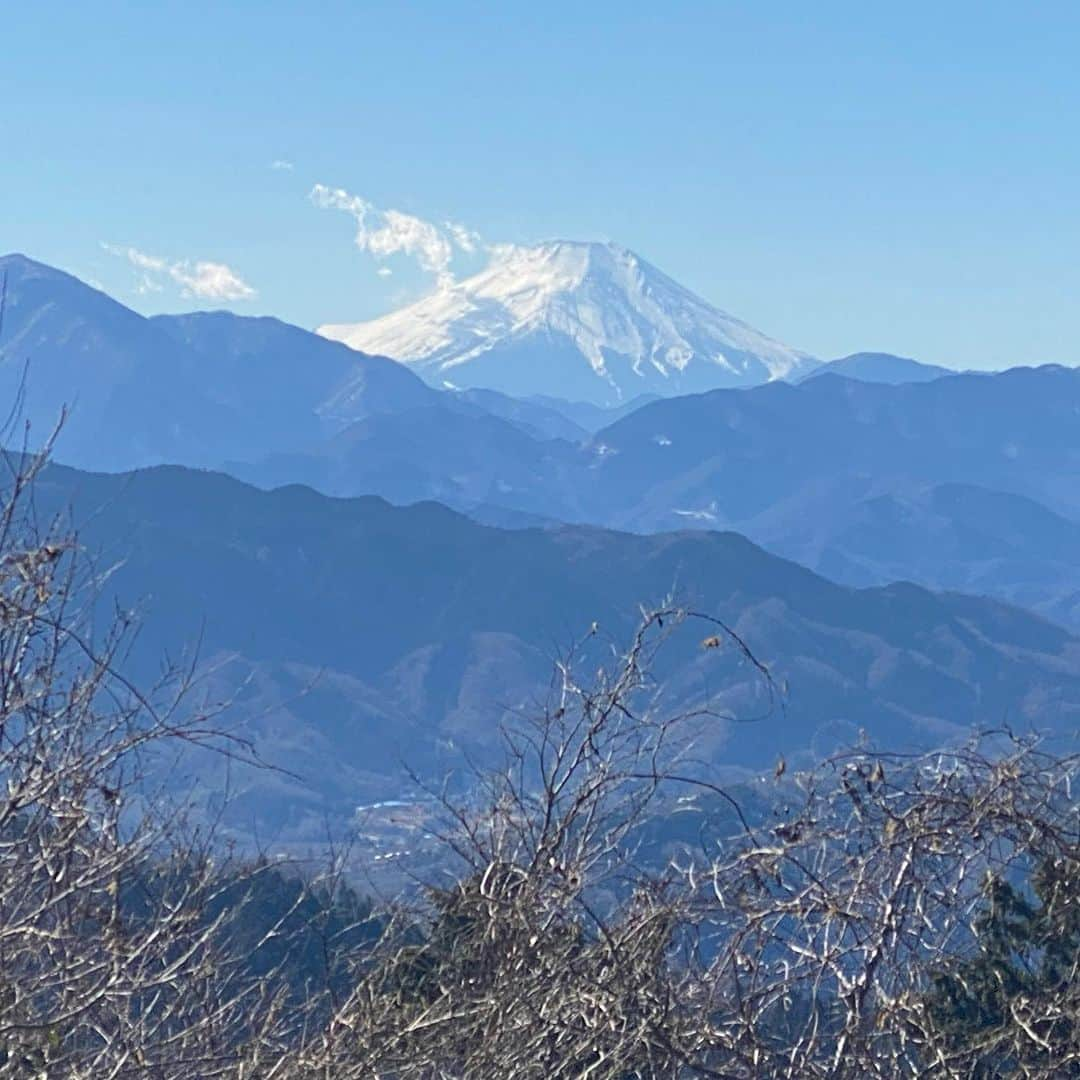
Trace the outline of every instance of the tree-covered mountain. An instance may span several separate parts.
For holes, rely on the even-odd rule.
[[[438,397],[417,378],[388,359],[366,356],[270,318],[247,318],[221,313],[147,319],[68,274],[17,255],[0,258],[0,276],[5,282],[5,308],[0,344],[0,397],[15,407],[19,423],[31,423],[35,442],[47,435],[67,408],[63,452],[68,461],[87,467],[122,469],[158,462],[215,465],[232,458],[249,459],[284,449],[311,448],[345,424],[383,410],[417,407]]]
[[[820,487],[800,505],[779,506],[774,516],[767,510],[745,526],[759,543],[838,582],[861,586],[911,579],[932,587],[1000,597],[1074,628],[1080,627],[1080,522],[1059,515],[1032,499],[962,483],[898,486],[883,490],[869,480],[855,480]]]
[[[233,462],[294,461],[299,454],[330,458],[358,437],[354,434],[335,444],[338,435],[375,417],[392,415],[404,418],[392,428],[389,444],[375,446],[375,472],[393,473],[393,462],[407,455],[410,439],[441,438],[447,446],[460,440],[480,451],[519,433],[538,443],[550,438],[581,439],[585,432],[548,404],[520,402],[495,394],[454,394],[435,391],[405,367],[384,357],[370,356],[273,318],[244,317],[222,312],[146,318],[72,276],[18,255],[0,257],[0,278],[5,284],[4,318],[0,330],[0,399],[10,403],[17,424],[3,440],[10,445],[21,440],[20,424],[31,423],[31,445],[40,445],[67,409],[61,457],[75,466],[116,471],[165,462],[205,467]],[[446,478],[447,465],[432,464],[439,481]],[[297,465],[297,476],[315,470]],[[296,479],[284,465],[281,474]]]
[[[437,391],[397,362],[362,354],[277,320],[217,313],[144,318],[67,275],[14,255],[0,261],[7,283],[5,323],[0,334],[0,389],[42,438],[66,404],[72,408],[57,455],[75,466],[118,470],[160,462],[220,468],[266,488],[300,482],[332,495],[378,494],[398,504],[434,499],[502,527],[566,520],[644,532],[690,528],[731,529],[844,583],[863,585],[908,578],[927,585],[989,593],[1080,627],[1077,603],[1080,562],[1075,545],[1055,539],[1080,517],[1075,477],[1080,469],[1080,372],[1055,366],[935,378],[931,368],[884,354],[857,354],[833,365],[856,379],[825,372],[802,382],[631,403],[616,411],[544,397],[517,399],[492,390]]]
[[[740,522],[824,482],[865,476],[881,486],[908,481],[969,483],[1036,499],[1060,513],[1080,515],[1080,491],[1074,481],[1080,462],[1080,370],[1050,365],[1039,368],[1019,368],[996,374],[963,374],[924,383],[892,386],[823,375],[797,386],[774,384],[743,392],[725,391],[654,402],[596,434],[593,496],[598,520],[643,529],[667,528],[694,515],[722,526]]]
[[[733,534],[696,531],[645,536],[579,526],[507,530],[485,527],[434,503],[397,508],[377,498],[333,499],[299,486],[266,493],[219,474],[166,467],[111,477],[52,467],[41,482],[36,501],[42,514],[73,507],[82,545],[110,572],[106,596],[140,607],[145,620],[130,662],[146,673],[181,642],[198,643],[204,673],[200,694],[235,700],[225,716],[254,738],[264,757],[298,775],[268,774],[233,780],[236,814],[249,814],[265,831],[309,835],[361,803],[399,794],[406,761],[430,776],[491,749],[496,724],[539,707],[550,684],[552,663],[573,641],[584,640],[583,671],[610,660],[638,622],[641,606],[670,596],[728,621],[772,672],[780,700],[772,708],[762,678],[732,650],[702,649],[700,635],[673,638],[656,669],[668,708],[709,696],[731,719],[713,718],[700,732],[694,755],[720,769],[764,768],[782,752],[795,762],[857,737],[860,728],[894,746],[936,743],[972,726],[1008,722],[1069,730],[1080,715],[1080,641],[1051,623],[994,601],[928,591],[909,584],[858,590],[834,584]]]

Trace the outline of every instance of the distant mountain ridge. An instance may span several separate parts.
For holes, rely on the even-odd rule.
[[[572,641],[585,640],[582,673],[610,660],[639,620],[639,605],[662,602],[669,594],[730,622],[787,691],[783,708],[771,708],[760,677],[731,650],[702,649],[700,632],[674,637],[654,670],[665,690],[658,708],[675,708],[709,694],[733,719],[712,718],[700,731],[693,756],[713,770],[765,769],[783,752],[793,764],[811,760],[865,731],[895,748],[939,743],[975,725],[1034,724],[1067,734],[1080,722],[1080,639],[1047,621],[994,601],[900,585],[861,590],[838,586],[731,533],[686,532],[641,536],[576,525],[506,531],[482,526],[435,503],[396,508],[377,498],[333,499],[296,486],[265,493],[220,474],[166,467],[107,477],[53,466],[43,477],[35,497],[45,515],[73,508],[82,546],[115,564],[103,603],[138,604],[144,621],[130,660],[136,673],[158,673],[161,655],[198,640],[203,669],[198,698],[233,701],[223,719],[239,735],[252,737],[264,759],[291,772],[232,777],[236,812],[259,822],[259,835],[325,839],[327,819],[341,824],[359,803],[401,793],[404,762],[431,776],[490,753],[499,721],[536,712],[549,689],[552,662]],[[228,763],[209,760],[198,776],[211,785]]]
[[[203,632],[210,688],[229,698],[241,687],[237,723],[327,789],[326,797],[275,778],[281,809],[259,780],[245,806],[302,836],[353,798],[387,796],[401,749],[416,750],[431,770],[456,760],[461,747],[484,751],[499,708],[529,709],[544,690],[553,652],[599,618],[606,648],[632,627],[640,604],[676,592],[730,620],[793,688],[792,705],[766,728],[718,725],[700,746],[718,764],[757,769],[779,749],[853,738],[861,725],[889,740],[946,738],[968,724],[1015,717],[1075,728],[1080,712],[1080,645],[1069,630],[996,602],[886,582],[896,578],[993,594],[1080,629],[1080,371],[1054,367],[922,379],[922,366],[888,357],[854,363],[862,374],[919,376],[876,383],[827,371],[804,381],[641,400],[614,409],[483,389],[435,390],[406,367],[273,320],[216,313],[144,318],[69,276],[19,257],[8,258],[8,313],[0,340],[0,389],[15,405],[26,361],[30,368],[22,414],[47,431],[63,403],[75,405],[57,451],[58,458],[113,471],[162,460],[229,470],[275,491],[260,491],[222,475],[168,467],[115,477],[53,468],[40,494],[42,512],[75,507],[85,544],[118,564],[108,586],[123,603],[144,601],[150,619],[136,653],[152,672],[162,651]],[[690,699],[705,675],[699,640],[661,673],[677,698]],[[746,713],[762,703],[736,669],[714,665],[707,676],[732,677],[730,706]],[[426,500],[438,500],[498,527],[486,527]],[[847,584],[834,584],[776,555],[780,554]]]
[[[246,318],[222,312],[146,318],[72,276],[19,255],[0,257],[0,274],[6,279],[6,308],[0,343],[0,399],[21,404],[20,422],[29,421],[40,438],[51,430],[66,407],[63,453],[74,463],[96,468],[123,469],[161,461],[213,467],[230,458],[260,456],[285,448],[310,448],[341,426],[384,409],[400,410],[434,402],[439,397],[419,379],[390,359],[366,356],[271,318]]]
[[[336,496],[376,492],[398,503],[433,498],[468,512],[483,508],[647,532],[689,527],[735,529],[771,544],[781,542],[785,528],[797,535],[824,516],[839,527],[855,500],[946,484],[967,485],[1031,500],[1060,516],[1080,521],[1080,494],[1074,479],[1080,472],[1080,371],[1049,366],[994,374],[956,374],[929,381],[889,386],[825,374],[797,385],[776,383],[746,390],[722,390],[647,403],[596,432],[587,443],[534,439],[521,429],[503,438],[488,422],[485,434],[456,422],[441,428],[429,422],[414,432],[408,414],[382,414],[307,454],[237,466],[238,474],[267,488],[299,479]]]
[[[189,314],[154,316],[149,322],[195,352],[204,362],[195,362],[192,374],[202,379],[214,396],[234,406],[257,410],[261,422],[267,425],[295,425],[300,412],[317,419],[319,434],[326,434],[373,414],[432,405],[442,399],[408,371],[382,357],[370,357],[345,348],[321,349],[318,336],[274,318],[238,316],[227,312],[198,312]],[[284,439],[292,437],[286,428]]]
[[[864,585],[906,577],[929,585],[986,592],[1080,628],[1080,555],[1060,539],[1080,517],[1076,478],[1080,473],[1080,371],[1051,366],[994,374],[948,373],[884,354],[856,354],[803,381],[671,398],[638,399],[616,410],[542,397],[519,399],[491,390],[437,391],[394,360],[362,354],[274,319],[212,313],[144,318],[70,276],[19,256],[0,260],[8,282],[7,313],[0,341],[0,392],[43,439],[65,405],[74,406],[57,449],[58,459],[83,467],[118,470],[164,462],[226,470],[265,487],[301,482],[334,495],[378,494],[400,504],[435,499],[506,528],[564,520],[649,532],[684,528],[734,529],[841,582]],[[846,363],[861,379],[838,375]],[[17,397],[28,369],[27,396]]]
[[[931,587],[999,597],[1074,629],[1080,629],[1080,521],[1069,519],[1028,498],[961,483],[879,485],[865,479],[820,486],[792,505],[781,504],[741,526],[767,549],[794,560],[837,582],[859,586],[880,585],[903,579],[914,580]]]
[[[613,244],[555,241],[530,247],[512,247],[496,253],[487,269],[402,309],[366,323],[325,325],[318,332],[362,351],[390,356],[412,367],[435,385],[492,388],[518,397],[550,394],[611,406],[651,392],[667,396],[730,386],[749,386],[792,376],[816,363],[808,355],[781,344],[698,297],[634,253]]]
[[[539,444],[548,439],[583,441],[590,431],[569,417],[575,406],[553,400],[519,401],[491,391],[448,392],[432,388],[406,367],[385,357],[370,356],[274,318],[240,316],[227,312],[202,312],[146,318],[70,275],[17,254],[0,258],[0,274],[6,281],[6,313],[0,332],[0,400],[19,404],[19,422],[32,424],[31,444],[42,442],[67,409],[60,457],[76,466],[117,471],[165,462],[203,467],[322,454],[345,429],[387,414],[403,418],[392,429],[405,440],[429,441],[443,426],[447,438],[465,439],[480,460],[485,438],[512,439],[523,431]],[[594,408],[589,423],[600,426],[621,414]],[[408,434],[412,424],[422,424],[425,430]],[[392,446],[383,455],[399,456]]]
[[[879,352],[860,352],[824,363],[795,381],[800,381],[823,374],[834,374],[863,381],[899,385],[907,383],[929,381],[958,373],[952,369],[923,363],[910,358]]]
[[[593,442],[592,498],[597,519],[616,526],[650,530],[673,527],[680,513],[699,514],[713,527],[729,527],[810,490],[807,486],[849,477],[872,477],[880,487],[902,482],[972,484],[1033,499],[1064,516],[1080,518],[1080,423],[1080,369],[1048,365],[1002,372],[957,374],[926,382],[892,386],[824,374],[797,385],[781,383],[743,391],[721,391],[653,402],[597,433]]]

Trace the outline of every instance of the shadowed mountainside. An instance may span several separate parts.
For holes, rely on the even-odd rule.
[[[106,596],[140,605],[146,619],[130,662],[148,673],[177,642],[199,640],[209,696],[239,694],[228,716],[256,739],[266,757],[299,773],[299,780],[273,774],[238,780],[236,814],[247,814],[267,832],[316,833],[326,814],[340,820],[358,803],[399,793],[404,760],[430,775],[491,748],[493,725],[543,700],[555,656],[584,637],[584,670],[609,658],[637,623],[640,603],[660,602],[669,594],[730,622],[788,690],[784,708],[771,709],[761,679],[730,650],[703,650],[698,637],[675,637],[656,672],[670,708],[711,694],[734,720],[712,720],[699,735],[695,756],[724,768],[764,768],[780,753],[818,755],[865,730],[894,747],[938,742],[972,724],[1033,723],[1071,731],[1080,715],[1080,642],[1053,624],[1000,603],[902,585],[860,590],[839,586],[728,533],[689,532],[644,536],[573,526],[507,531],[483,526],[433,503],[398,509],[377,498],[331,499],[299,486],[266,493],[219,474],[164,467],[124,476],[93,475],[52,466],[36,496],[43,514],[74,506],[83,545],[111,567]]]

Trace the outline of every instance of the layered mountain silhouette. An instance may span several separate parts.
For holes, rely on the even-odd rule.
[[[362,355],[271,318],[243,318],[224,313],[147,319],[69,275],[19,255],[0,258],[0,273],[6,281],[6,302],[0,348],[0,396],[18,407],[18,422],[31,424],[37,440],[51,431],[66,408],[63,453],[74,462],[98,468],[119,469],[169,460],[202,466],[287,448],[309,447],[343,425],[384,409],[401,409],[429,403],[435,396],[420,380],[390,360]]]
[[[616,409],[540,395],[518,399],[493,389],[435,390],[399,363],[361,353],[279,321],[216,313],[146,319],[62,272],[14,255],[0,261],[7,283],[7,310],[0,338],[0,392],[43,439],[65,405],[72,407],[56,455],[76,466],[120,470],[164,461],[226,469],[265,488],[300,482],[334,495],[379,494],[397,504],[436,499],[492,524],[515,527],[566,519],[644,532],[684,528],[733,529],[842,582],[867,585],[907,577],[932,586],[965,588],[1018,602],[1077,626],[1077,561],[1069,545],[1047,548],[1048,539],[1080,518],[1075,478],[1080,461],[1078,372],[1053,366],[994,374],[952,374],[886,354],[859,354],[825,365],[805,381],[671,398],[639,398]]]
[[[647,605],[671,596],[730,622],[788,690],[781,708],[735,650],[717,655],[692,637],[674,640],[658,671],[669,708],[710,696],[719,714],[698,736],[696,751],[710,770],[759,770],[781,753],[806,762],[860,734],[895,745],[936,743],[995,722],[1075,731],[1080,693],[1080,490],[1080,371],[1051,366],[992,374],[952,374],[882,353],[847,357],[802,380],[672,397],[649,394],[610,408],[556,384],[519,397],[489,386],[438,388],[405,366],[275,320],[219,313],[145,318],[63,273],[14,255],[0,261],[8,289],[0,341],[0,388],[15,418],[3,441],[18,447],[27,420],[36,446],[70,405],[55,456],[85,470],[52,466],[37,495],[40,513],[73,513],[83,547],[111,571],[102,603],[140,604],[146,619],[130,661],[147,678],[178,643],[200,641],[200,694],[231,702],[226,716],[284,771],[228,777],[244,828],[308,840],[332,820],[343,827],[357,803],[396,797],[405,761],[432,777],[490,752],[496,725],[541,707],[554,658],[584,634],[584,669],[610,661]],[[222,785],[221,762],[199,758],[184,782]]]
[[[381,415],[400,417],[388,437],[427,444],[432,438],[469,444],[478,460],[491,440],[510,440],[520,433],[538,443],[550,438],[577,441],[625,412],[548,399],[517,400],[494,391],[439,392],[392,359],[367,355],[275,319],[243,317],[224,312],[145,318],[68,274],[18,255],[0,257],[0,275],[6,282],[5,318],[0,331],[0,400],[10,401],[16,423],[4,441],[18,444],[22,425],[31,424],[31,445],[41,445],[67,410],[59,456],[78,466],[117,471],[164,462],[206,467],[268,459],[294,461],[303,453],[324,459],[365,436],[347,429]],[[400,446],[376,446],[373,469],[394,472],[393,463],[403,456]],[[296,476],[315,475],[322,466],[297,466]],[[428,467],[413,462],[424,473],[442,468],[436,460]]]
[[[1080,513],[1080,490],[1074,481],[1080,462],[1080,370],[1050,365],[1035,369],[1019,368],[996,374],[960,374],[923,383],[892,386],[823,375],[796,386],[777,384],[742,392],[721,391],[652,403],[599,432],[593,443],[596,513],[604,522],[644,529],[672,527],[682,516],[725,526],[774,509],[786,499],[804,498],[814,485],[850,478],[868,478],[882,487],[912,480],[974,484],[1032,498],[1067,516]]]
[[[909,578],[934,587],[1001,597],[1074,628],[1080,628],[1080,522],[1057,515],[1032,499],[966,484],[948,483],[928,486],[898,487],[876,494],[877,484],[858,481],[821,488],[800,505],[779,506],[775,515],[766,512],[748,524],[757,541],[839,582],[865,586]]]
[[[555,658],[580,640],[583,677],[625,643],[645,605],[676,599],[729,621],[772,672],[778,701],[736,650],[702,649],[700,629],[676,636],[662,652],[655,672],[665,689],[655,708],[672,710],[707,697],[719,711],[699,731],[694,758],[721,772],[764,768],[782,751],[792,762],[807,761],[864,732],[895,747],[934,744],[962,734],[969,725],[1032,724],[1071,731],[1080,717],[1080,641],[1050,622],[997,602],[902,585],[865,589],[840,587],[731,533],[683,532],[644,536],[580,526],[503,530],[485,527],[434,503],[398,508],[378,498],[332,499],[300,486],[265,493],[220,474],[165,467],[124,475],[90,474],[53,466],[35,496],[42,514],[72,510],[82,545],[111,570],[102,603],[138,604],[144,621],[130,662],[137,673],[157,672],[162,654],[198,640],[203,677],[196,698],[232,699],[226,718],[237,732],[254,737],[264,758],[290,772],[231,776],[236,812],[265,833],[312,837],[331,819],[343,823],[356,804],[401,793],[404,762],[433,777],[461,765],[465,754],[488,761],[497,726],[542,707]],[[224,763],[200,761],[201,781],[219,783]],[[181,769],[175,782],[193,782]]]
[[[797,386],[777,384],[744,391],[721,391],[648,403],[582,443],[544,441],[501,430],[472,443],[464,434],[443,442],[447,428],[426,427],[426,439],[402,433],[402,416],[379,415],[315,454],[237,468],[240,474],[266,487],[297,480],[342,496],[374,490],[399,503],[432,497],[499,525],[540,519],[590,522],[640,532],[690,528],[734,530],[841,581],[862,584],[908,578],[927,584],[990,593],[1078,625],[1076,592],[1080,579],[1080,550],[1052,539],[1080,519],[1080,427],[1080,371],[1052,366],[993,374],[957,374],[931,381],[892,386],[822,375]]]

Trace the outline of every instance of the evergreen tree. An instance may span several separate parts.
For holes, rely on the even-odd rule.
[[[975,954],[934,973],[926,1007],[947,1055],[970,1055],[974,1076],[1028,1075],[1031,1070],[1061,1064],[1061,1076],[1080,1076],[1080,859],[1073,857],[1047,857],[1036,866],[1025,889],[997,875],[988,877],[985,887],[985,902],[975,922]]]

